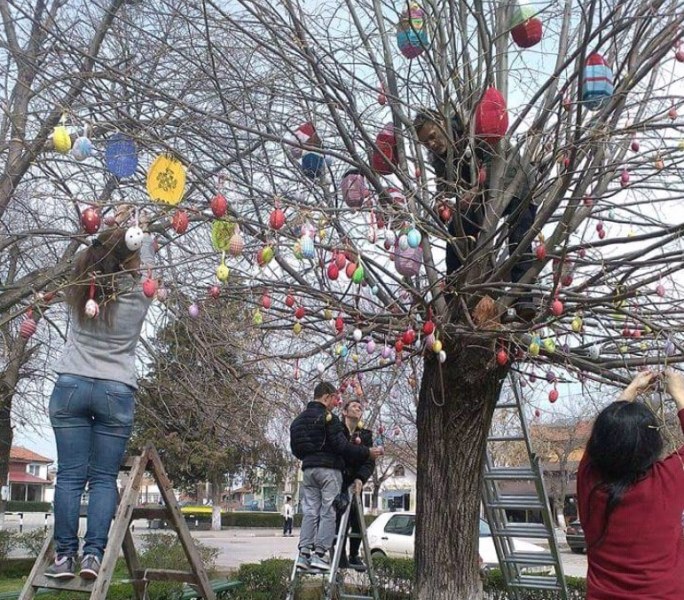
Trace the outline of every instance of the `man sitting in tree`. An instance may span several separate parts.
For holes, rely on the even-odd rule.
[[[419,142],[430,151],[429,161],[435,172],[438,195],[436,201],[436,207],[449,213],[448,199],[455,199],[455,213],[449,217],[448,238],[446,248],[446,264],[447,278],[461,267],[459,252],[465,257],[473,250],[483,224],[485,202],[493,191],[491,185],[491,168],[497,148],[484,143],[478,144],[473,154],[461,117],[456,113],[451,120],[451,140],[446,129],[446,118],[439,112],[431,110],[417,112],[413,123]],[[529,170],[523,168],[518,152],[511,148],[508,154],[500,187],[503,192],[521,169],[526,173],[503,214],[508,220],[508,246],[510,254],[514,252],[523,238],[533,226],[537,208],[531,197],[531,186]],[[532,320],[536,314],[529,287],[513,290],[519,294],[514,304],[517,316],[526,322]],[[511,268],[511,282],[517,283],[534,262],[534,256],[529,243],[520,259]],[[448,164],[449,149],[453,155],[452,165]],[[465,235],[465,243],[456,245]],[[462,230],[459,234],[459,220]]]

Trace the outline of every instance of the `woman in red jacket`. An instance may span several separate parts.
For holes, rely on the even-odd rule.
[[[684,508],[684,447],[660,461],[663,449],[662,424],[645,404],[635,402],[638,395],[651,387],[658,376],[653,372],[645,371],[637,376],[616,401],[604,409],[597,418],[579,469],[577,483],[579,512],[587,543],[588,557],[588,600],[684,600],[684,537],[682,523]],[[684,376],[679,372],[667,371],[661,375],[667,391],[675,401],[681,426],[684,432]]]

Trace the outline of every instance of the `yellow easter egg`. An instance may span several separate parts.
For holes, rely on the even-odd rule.
[[[575,317],[574,317],[571,323],[572,330],[576,333],[577,333],[581,332],[583,324],[581,317],[577,316]]]
[[[295,323],[293,327],[293,331],[295,335],[299,335],[302,331],[302,327],[301,323],[297,322],[298,323]]]
[[[324,319],[328,321],[332,319],[332,310],[328,308],[325,308],[323,313]]]
[[[441,352],[443,346],[440,340],[435,340],[432,346],[432,348],[433,352],[437,353]]]
[[[223,263],[217,267],[216,274],[217,278],[221,281],[224,282],[228,280],[230,273],[229,268]]]
[[[164,203],[170,205],[175,205],[180,202],[184,194],[186,179],[186,170],[182,163],[172,156],[164,154],[158,156],[154,161],[148,170],[146,184],[147,191],[153,201]]]
[[[529,346],[528,351],[530,355],[535,357],[539,355],[540,351],[540,347],[539,344],[532,342]]]
[[[53,135],[53,144],[56,151],[60,153],[65,154],[69,152],[72,146],[71,142],[71,138],[66,127],[60,125],[54,128]]]

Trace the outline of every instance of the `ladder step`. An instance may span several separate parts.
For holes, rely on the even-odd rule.
[[[495,404],[495,409],[517,408],[518,408],[518,404],[515,402],[506,402],[504,403],[500,403],[496,405]]]
[[[523,552],[515,551],[503,559],[503,562],[521,565],[553,565],[557,564],[557,558],[550,553],[544,552]]]
[[[495,500],[487,502],[487,506],[492,509],[513,510],[543,510],[546,508],[546,504],[537,498],[531,496],[513,497],[503,496]]]
[[[170,511],[165,507],[137,507],[132,509],[132,519],[150,519],[148,520],[159,519],[164,520],[169,518]]]
[[[522,575],[507,583],[508,587],[533,589],[554,590],[560,590],[561,587],[558,581],[555,577],[548,577],[538,576]]]
[[[56,579],[47,577],[43,574],[39,574],[34,580],[31,585],[36,588],[44,588],[58,590],[65,590],[91,594],[94,582],[93,580],[85,580],[78,576],[71,579],[65,580]]]
[[[497,537],[506,537],[510,538],[515,537],[541,539],[553,539],[553,532],[548,530],[543,524],[529,523],[509,523],[499,527],[493,526],[490,522],[491,535]]]
[[[525,441],[525,436],[491,436],[487,438],[487,442],[504,442],[521,441]]]
[[[527,468],[509,467],[497,467],[485,471],[484,476],[485,480],[534,480],[538,479],[537,473],[531,469]]]
[[[193,572],[188,571],[157,569],[141,569],[134,572],[136,579],[142,580],[146,579],[152,581],[172,581],[192,583],[198,583],[197,577]]]

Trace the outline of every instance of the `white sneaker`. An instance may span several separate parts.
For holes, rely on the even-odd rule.
[[[322,572],[329,571],[330,567],[330,561],[327,555],[321,556],[317,554],[314,554],[311,559],[309,564],[310,570],[317,570]]]

